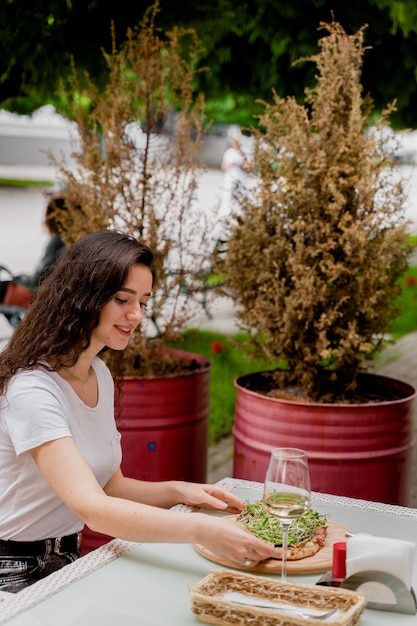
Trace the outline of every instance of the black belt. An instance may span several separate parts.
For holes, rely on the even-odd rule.
[[[43,540],[24,542],[26,541],[0,540],[0,556],[44,556],[48,554],[64,555],[71,553],[76,553],[80,550],[82,534],[79,532],[71,535],[55,538],[50,538]]]

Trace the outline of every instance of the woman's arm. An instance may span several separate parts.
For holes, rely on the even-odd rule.
[[[202,513],[182,514],[119,497],[122,492],[127,495],[132,488],[120,491],[122,483],[119,473],[108,484],[109,496],[98,484],[90,468],[80,453],[71,437],[65,437],[44,444],[32,450],[32,455],[42,474],[57,494],[74,513],[92,530],[131,541],[144,542],[199,543],[222,557],[240,565],[247,559],[257,562],[276,555],[274,547],[255,537],[241,525],[224,519]],[[205,499],[210,506],[212,496],[202,487],[197,485],[196,490],[192,489],[191,499]],[[162,483],[162,487],[154,487],[159,493],[158,500],[169,493],[168,483]],[[151,494],[152,483],[148,483],[147,499],[152,500]],[[140,492],[135,490],[135,497]]]
[[[239,498],[215,485],[198,484],[181,481],[149,482],[132,479],[123,476],[120,469],[104,487],[105,494],[113,496],[164,508],[169,508],[179,503],[209,509],[216,509],[231,513],[239,513],[245,505]]]

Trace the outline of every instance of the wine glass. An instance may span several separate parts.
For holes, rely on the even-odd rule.
[[[276,448],[272,450],[264,484],[263,499],[263,506],[266,512],[278,518],[282,529],[282,566],[281,577],[282,581],[286,581],[286,574],[288,539],[289,529],[293,521],[310,510],[311,500],[311,489],[307,455],[303,450],[292,448]]]

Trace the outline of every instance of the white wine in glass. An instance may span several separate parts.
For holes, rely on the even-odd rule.
[[[263,506],[266,512],[276,517],[280,520],[282,531],[282,566],[281,579],[286,581],[286,569],[289,528],[294,520],[308,512],[311,504],[311,489],[307,455],[303,450],[292,448],[276,448],[271,451],[270,460],[265,479],[263,497]]]

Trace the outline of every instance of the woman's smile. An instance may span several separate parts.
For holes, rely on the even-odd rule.
[[[129,327],[125,327],[115,324],[116,329],[124,335],[130,336],[130,335],[134,329],[135,328]]]

